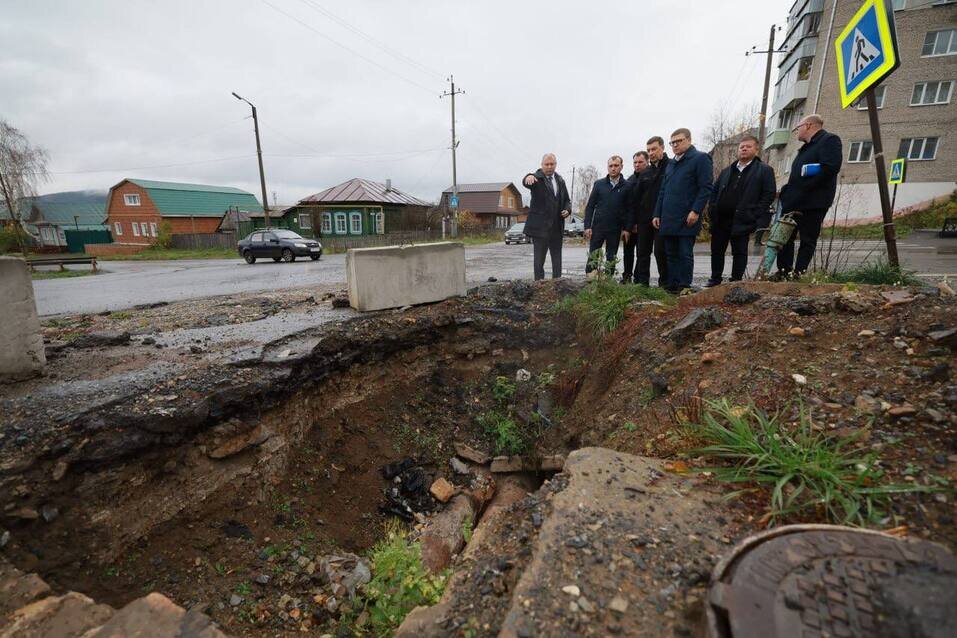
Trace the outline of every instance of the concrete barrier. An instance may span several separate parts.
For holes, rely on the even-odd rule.
[[[45,365],[45,354],[29,268],[23,259],[12,257],[0,257],[0,340],[0,381],[16,380],[30,377],[41,373]]]
[[[441,242],[416,245],[352,249],[347,252],[346,265],[350,305],[360,311],[370,311],[438,301],[456,296],[465,296],[466,290],[464,244],[455,242]]]

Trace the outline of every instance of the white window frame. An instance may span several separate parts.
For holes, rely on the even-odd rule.
[[[911,97],[910,106],[914,107],[944,105],[949,104],[952,96],[954,82],[950,80],[935,80],[915,83]],[[926,101],[929,91],[927,90],[933,86],[933,101]],[[946,86],[946,98],[941,100],[940,96],[941,92]],[[919,91],[919,97],[917,101],[915,100]]]
[[[940,29],[942,30],[928,31],[925,37],[921,52],[921,57],[940,57],[957,54],[957,29]],[[949,39],[947,44],[946,49],[943,53],[933,53],[937,48],[937,41],[942,34],[946,34]],[[931,47],[931,53],[923,53],[928,45],[928,39],[933,35],[933,43]]]
[[[323,212],[321,219],[321,232],[324,234],[332,234],[332,214],[328,212]]]
[[[154,237],[158,237],[158,227],[156,222],[150,222],[150,227],[152,236]]]
[[[869,163],[873,157],[873,144],[869,139],[862,141],[854,141],[849,144],[848,149],[848,163]],[[865,148],[867,152],[865,157]]]
[[[381,235],[385,234],[384,221],[384,212],[380,211],[373,214],[374,229],[374,233]]]
[[[137,222],[131,222],[133,236],[136,237],[140,237],[139,226]]]
[[[362,212],[349,212],[349,234],[354,235],[362,235]],[[358,221],[358,230],[355,229],[356,223]]]
[[[123,232],[122,223],[118,221],[117,221],[113,223],[114,229],[114,234],[117,236],[122,236]]]
[[[940,147],[940,138],[934,136],[919,138],[901,138],[901,145],[909,141],[907,153],[901,154],[899,149],[898,154],[898,158],[904,157],[909,161],[931,161],[935,160]],[[927,145],[927,141],[932,139],[935,140],[934,152],[932,157],[923,157]],[[919,152],[917,156],[913,156],[913,151],[919,142]]]
[[[892,0],[892,7],[893,11],[899,11],[905,9],[907,0]]]
[[[335,234],[339,234],[343,235],[348,234],[348,224],[347,217],[346,213],[342,212],[336,212],[335,215]],[[341,221],[341,227],[339,226]]]
[[[312,229],[311,218],[311,213],[298,213],[298,222],[300,229]]]
[[[514,196],[509,196],[508,201],[508,208],[513,209],[515,208],[515,201]]]
[[[127,206],[141,206],[141,202],[140,195],[134,193],[132,194],[124,194],[124,204]]]
[[[877,99],[877,104],[876,108],[879,110],[884,107],[886,95],[886,85],[880,85],[874,88],[874,92]],[[868,107],[866,94],[857,100],[854,105],[857,110],[867,110]]]
[[[499,204],[500,208],[505,206],[505,197],[504,193],[500,193]]]

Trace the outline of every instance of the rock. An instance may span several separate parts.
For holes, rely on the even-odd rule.
[[[800,386],[803,386],[807,384],[807,377],[801,374],[795,373],[791,375],[795,383]]]
[[[504,473],[530,471],[561,471],[564,466],[565,457],[561,455],[549,455],[538,458],[517,456],[498,456],[493,459],[490,469],[492,473]]]
[[[267,574],[259,574],[254,577],[253,581],[257,584],[265,586],[270,582],[270,576]]]
[[[865,297],[861,293],[847,291],[843,291],[837,295],[835,302],[835,306],[840,310],[856,314],[860,314],[866,312],[870,307],[870,305]]]
[[[946,280],[942,280],[936,284],[937,289],[939,290],[942,297],[954,297],[956,293]]]
[[[7,637],[66,637],[96,635],[93,630],[101,626],[113,616],[114,610],[108,606],[97,604],[87,596],[74,592],[70,592],[62,596],[49,596],[18,609],[4,618],[0,635]],[[104,636],[127,636],[132,634],[124,633],[105,633]]]
[[[0,549],[6,546],[9,542],[11,537],[11,533],[5,529],[0,535]]]
[[[952,349],[957,349],[957,328],[949,328],[951,329],[933,331],[928,333],[927,336],[934,344],[946,346]]]
[[[912,416],[918,411],[913,406],[906,404],[900,406],[892,407],[887,411],[889,416],[896,419],[897,418]]]
[[[651,385],[652,391],[655,397],[661,396],[667,393],[669,389],[668,381],[665,377],[659,374],[652,372],[647,374]]]
[[[200,354],[204,352],[203,348],[197,345],[190,345],[189,348],[190,353],[195,354]]]
[[[230,606],[235,607],[239,605],[243,602],[243,598],[235,593],[230,596],[229,603]]]
[[[942,363],[934,366],[929,370],[923,372],[920,376],[922,380],[930,382],[945,382],[949,380],[951,375],[950,366],[948,363]]]
[[[715,308],[696,308],[684,316],[666,335],[677,345],[681,346],[689,342],[693,337],[703,335],[703,333],[722,324],[724,318]]]
[[[67,462],[61,460],[57,462],[54,466],[51,476],[52,480],[55,482],[62,480],[68,470],[69,466]]]
[[[615,596],[609,603],[608,607],[610,610],[619,614],[623,614],[627,611],[629,604],[625,599],[620,596]]]
[[[932,408],[925,408],[925,412],[926,416],[936,423],[943,423],[946,419],[946,415],[940,411]]]
[[[877,399],[869,395],[861,394],[856,397],[854,401],[854,407],[861,412],[872,414],[880,414],[882,410],[881,407],[881,402]]]
[[[50,523],[54,521],[59,516],[59,512],[58,508],[52,505],[47,504],[41,507],[40,513],[45,522]]]
[[[423,565],[432,573],[439,573],[450,565],[452,556],[459,553],[465,545],[463,530],[466,520],[475,521],[476,514],[472,500],[467,495],[457,495],[451,500],[446,508],[429,519],[420,534],[419,538]]]
[[[491,276],[486,280],[490,283],[494,283],[498,281],[497,277]]]
[[[586,613],[594,613],[595,609],[594,605],[587,600],[583,597],[579,597],[576,602],[580,610]]]
[[[761,298],[761,295],[742,286],[735,286],[728,291],[724,297],[724,302],[729,304],[738,305],[746,305],[754,302]]]
[[[109,331],[107,332],[93,332],[82,335],[71,341],[69,345],[74,348],[81,349],[122,345],[129,343],[132,335],[128,332]]]
[[[562,588],[563,592],[572,596],[576,598],[580,597],[581,592],[579,587],[575,585],[567,585]]]
[[[13,516],[20,519],[25,520],[34,520],[39,519],[40,515],[35,509],[28,507],[22,507],[13,512]]]
[[[464,459],[480,465],[485,465],[491,461],[491,457],[488,453],[476,449],[462,442],[454,442],[454,448],[458,456]]]
[[[893,290],[889,291],[884,291],[879,294],[886,300],[888,306],[896,306],[910,303],[916,299],[916,296],[906,290]]]
[[[522,383],[527,382],[531,380],[532,376],[531,372],[525,369],[516,370],[515,379],[517,383]]]
[[[464,475],[469,474],[469,469],[467,465],[462,461],[456,457],[452,457],[449,461],[451,469],[457,474]]]
[[[803,337],[806,335],[806,331],[800,327],[792,327],[788,329],[788,334],[792,336]]]
[[[273,433],[260,424],[247,431],[233,434],[247,425],[237,421],[232,421],[222,427],[218,432],[226,440],[222,440],[207,452],[208,457],[214,459],[224,459],[239,453],[251,447],[260,445],[271,437]]]
[[[155,338],[151,337],[146,337],[141,340],[141,344],[144,345],[154,345],[157,343],[156,342]]]
[[[440,502],[445,503],[449,501],[456,492],[456,488],[445,479],[440,477],[434,481],[430,488],[430,492],[434,498]]]
[[[717,352],[704,352],[701,357],[701,363],[708,364],[713,363],[717,361],[721,358],[721,354]]]
[[[350,302],[348,297],[338,296],[332,299],[331,304],[333,308],[350,308]]]
[[[87,638],[111,638],[123,636],[171,636],[203,638],[227,638],[202,611],[206,604],[195,605],[188,612],[164,596],[154,592],[142,598],[135,600],[124,607],[99,629],[83,635]]]
[[[860,337],[870,337],[875,336],[876,332],[873,330],[868,329],[864,329],[859,332],[857,336]]]

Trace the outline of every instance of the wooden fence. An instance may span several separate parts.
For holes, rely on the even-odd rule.
[[[235,249],[238,240],[233,232],[225,232],[223,233],[211,233],[177,234],[171,236],[171,247],[179,249],[195,249],[224,248]]]

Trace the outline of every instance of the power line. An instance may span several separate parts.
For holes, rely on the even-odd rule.
[[[299,0],[316,11],[359,36],[390,56],[415,68],[421,72],[439,78],[444,79],[444,74],[437,71],[394,49],[333,13],[313,0]]]
[[[374,60],[352,49],[344,44],[325,34],[306,22],[281,9],[268,0],[261,0],[261,2],[279,13],[296,22],[323,38],[348,52],[385,72],[394,76],[432,95],[436,93],[433,89],[428,88],[417,82],[380,64]]]

